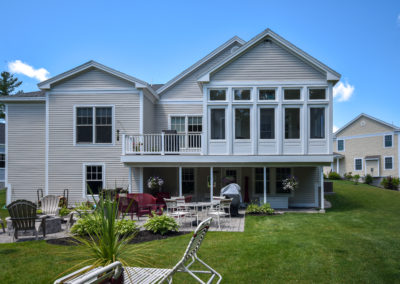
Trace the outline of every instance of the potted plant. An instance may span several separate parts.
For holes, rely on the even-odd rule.
[[[164,184],[164,180],[161,177],[155,176],[151,177],[150,177],[147,182],[147,187],[153,191],[160,192],[161,192],[162,186]]]
[[[287,192],[291,192],[295,191],[295,190],[298,186],[298,181],[296,177],[292,176],[290,176],[282,181],[283,190]]]

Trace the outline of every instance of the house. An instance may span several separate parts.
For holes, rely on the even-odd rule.
[[[366,114],[362,113],[334,133],[333,140],[334,161],[330,167],[325,168],[326,173],[333,171],[338,173],[342,176],[346,173],[350,172],[354,175],[366,176],[368,174],[375,178],[376,182],[380,182],[381,178],[389,176],[400,177],[400,128],[392,124],[388,123]]]
[[[5,125],[4,123],[0,123],[0,187],[2,190],[5,186]]]
[[[139,79],[92,61],[86,63],[38,84],[40,91],[1,99],[6,104],[7,120],[7,168],[6,183],[10,192],[8,201],[23,198],[35,200],[37,188],[43,188],[46,194],[62,194],[63,188],[69,188],[72,202],[86,200],[91,189],[95,194],[102,188],[126,187],[131,192],[150,192],[146,182],[150,176],[161,176],[165,181],[162,190],[176,196],[191,194],[195,200],[209,200],[218,195],[226,178],[239,184],[245,201],[270,202],[273,208],[304,207],[323,208],[323,167],[332,164],[332,88],[340,80],[340,74],[268,29],[246,42],[236,36],[229,40],[165,84],[151,85]],[[281,181],[291,175],[298,177],[299,187],[293,192],[285,192]]]

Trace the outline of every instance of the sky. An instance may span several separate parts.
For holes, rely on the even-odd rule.
[[[37,83],[89,61],[93,60],[153,84],[166,82],[235,35],[247,41],[267,28],[272,30],[341,74],[342,78],[334,89],[334,127],[339,128],[362,112],[400,126],[400,1],[250,1],[189,1],[106,1],[100,0],[70,1],[35,1],[1,1],[2,35],[0,41],[0,71],[10,71],[24,83],[18,88],[26,92],[38,90]]]

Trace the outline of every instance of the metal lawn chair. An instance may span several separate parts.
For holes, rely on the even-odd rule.
[[[220,283],[222,279],[221,275],[197,256],[197,252],[209,228],[212,219],[209,218],[198,225],[181,260],[171,269],[152,268],[130,267],[124,267],[124,284],[139,284],[162,283],[166,282],[171,284],[173,276],[176,272],[182,272],[187,273],[190,275],[199,283],[207,284],[212,283],[215,278],[219,277],[216,283]],[[84,283],[86,284],[97,283],[113,279],[111,283],[117,283],[118,279],[121,274],[122,268],[122,264],[117,261],[105,267],[98,267],[85,273],[84,271],[91,268],[88,266],[55,281],[55,284],[63,283],[78,284]],[[207,269],[205,270],[191,270],[191,266],[196,262],[198,262]],[[198,277],[198,274],[206,274],[210,275],[209,279],[205,282]]]
[[[216,217],[218,223],[218,227],[219,229],[221,228],[220,224],[221,224],[220,220],[222,216],[223,217],[225,218],[229,217],[229,228],[231,224],[231,217],[230,206],[232,202],[232,199],[222,199],[218,202],[220,203],[214,207],[210,208],[210,209],[207,214],[210,216],[212,216]]]
[[[7,208],[12,222],[12,226],[14,233],[14,238],[18,240],[18,232],[23,231],[32,230],[35,234],[37,240],[38,238],[38,231],[41,224],[43,232],[43,237],[45,237],[46,231],[45,224],[45,220],[46,216],[37,217],[36,211],[37,205],[27,200],[16,200],[8,205]]]
[[[59,197],[55,195],[47,195],[41,199],[41,206],[42,214],[44,215],[53,216],[57,216],[59,212],[60,208],[59,205],[60,197]]]

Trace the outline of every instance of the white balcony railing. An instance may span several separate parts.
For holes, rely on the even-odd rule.
[[[167,154],[201,154],[202,134],[198,133],[170,134],[161,133],[159,134],[150,134],[128,135],[123,135],[123,155],[132,154],[158,154],[162,155]]]

